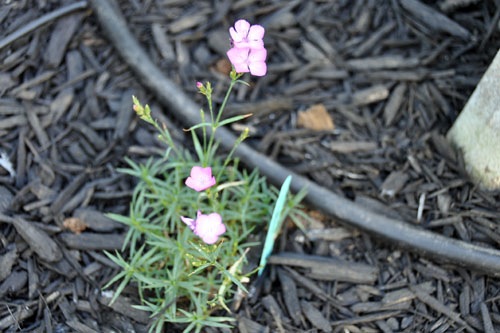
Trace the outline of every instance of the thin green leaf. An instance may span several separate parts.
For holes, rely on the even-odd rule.
[[[210,127],[213,125],[209,122],[203,122],[198,124],[197,124],[187,129],[186,131],[192,131],[202,127]]]
[[[202,147],[195,131],[193,130],[190,132],[192,133],[192,137],[195,150],[198,156],[199,161],[203,164],[205,157],[204,157],[205,155]]]
[[[253,114],[246,114],[242,115],[239,115],[228,118],[224,120],[219,123],[219,126],[224,126],[228,124],[242,120],[247,118],[251,116]]]
[[[261,258],[259,266],[258,276],[262,276],[261,275],[267,263],[267,260],[273,249],[275,239],[279,232],[280,223],[282,219],[282,211],[286,202],[286,198],[288,193],[292,177],[288,176],[285,180],[281,188],[272,216],[271,220],[266,237]]]

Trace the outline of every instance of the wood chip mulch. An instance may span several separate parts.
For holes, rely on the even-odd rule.
[[[200,1],[188,3],[172,0],[157,1],[119,0],[119,4],[133,32],[155,62],[201,105],[204,101],[196,92],[195,81],[211,81],[215,88],[215,101],[220,102],[227,87],[228,64],[225,53],[229,45],[228,27],[239,17],[265,26],[270,73],[262,78],[246,77],[251,86],[239,86],[229,104],[226,115],[254,113],[245,124],[252,131],[251,145],[294,171],[377,212],[438,232],[448,237],[496,249],[500,243],[500,194],[481,191],[467,180],[461,160],[446,142],[447,132],[500,46],[500,6],[491,1],[467,0],[443,0],[435,2],[413,0],[295,1]],[[116,171],[127,156],[139,162],[163,151],[152,130],[133,116],[131,94],[149,103],[160,121],[166,123],[179,143],[189,145],[181,124],[141,85],[110,44],[85,1],[53,0],[0,1],[0,332],[147,332],[148,315],[132,307],[138,300],[133,284],[111,305],[112,290],[100,290],[118,271],[101,251],[121,249],[126,229],[104,215],[109,212],[126,214],[135,181]],[[234,303],[237,332],[500,332],[500,285],[498,279],[470,270],[444,265],[387,243],[309,209],[306,235],[290,224],[282,234],[271,261],[269,274],[252,296]],[[182,327],[170,326],[168,332],[182,331]],[[209,333],[227,330],[206,329]]]

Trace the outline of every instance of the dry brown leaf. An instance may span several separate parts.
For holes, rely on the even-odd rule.
[[[76,234],[80,234],[83,231],[88,227],[81,219],[73,217],[72,217],[65,219],[63,222],[63,226],[71,231]]]
[[[332,130],[335,128],[333,120],[327,111],[323,104],[315,104],[305,111],[299,111],[298,116],[297,124],[301,127],[318,131],[327,130]]]

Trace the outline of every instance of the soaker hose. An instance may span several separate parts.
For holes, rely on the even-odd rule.
[[[257,168],[270,182],[279,186],[289,174],[293,176],[291,188],[294,192],[307,187],[307,203],[328,215],[336,217],[345,223],[386,239],[395,245],[417,252],[434,260],[452,264],[474,270],[478,270],[493,276],[500,276],[500,251],[471,244],[416,227],[406,222],[394,219],[375,213],[296,174],[243,143],[237,149],[236,154],[248,168]],[[113,0],[88,0],[100,24],[117,51],[142,82],[173,115],[187,127],[200,123],[199,106],[188,97],[180,87],[166,77],[152,61],[131,33],[119,8]],[[237,137],[225,128],[219,128],[216,133],[216,137],[224,148],[231,149]]]

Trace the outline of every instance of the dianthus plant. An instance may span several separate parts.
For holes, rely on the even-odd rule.
[[[265,179],[257,171],[247,172],[239,164],[233,153],[238,145],[248,136],[248,131],[243,132],[230,152],[224,155],[217,151],[218,144],[214,135],[219,127],[244,119],[249,115],[241,115],[225,119],[221,116],[235,83],[246,83],[239,79],[247,72],[255,76],[264,76],[267,71],[266,61],[267,53],[263,42],[264,28],[257,25],[251,26],[247,21],[239,20],[230,30],[232,48],[226,53],[233,66],[226,95],[219,107],[215,108],[212,99],[212,87],[210,82],[196,84],[198,91],[206,97],[209,113],[200,110],[201,122],[189,129],[193,142],[193,153],[176,146],[166,126],[158,124],[152,116],[148,104],[144,106],[133,96],[133,108],[139,117],[159,130],[159,138],[168,145],[164,157],[150,158],[144,165],[127,159],[129,166],[120,171],[137,178],[137,183],[127,216],[109,214],[112,218],[128,225],[128,233],[122,251],[107,255],[123,269],[108,284],[106,288],[114,287],[114,301],[127,285],[137,286],[141,300],[137,308],[150,312],[152,324],[149,331],[162,332],[166,322],[183,328],[185,332],[200,331],[204,326],[229,327],[232,320],[230,308],[235,295],[245,293],[250,277],[260,267],[246,259],[248,251],[259,244],[259,233],[267,228],[277,199],[278,191],[267,184]],[[280,213],[281,222],[287,215],[295,220],[300,211],[296,208],[302,195],[289,196]]]

